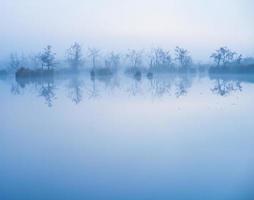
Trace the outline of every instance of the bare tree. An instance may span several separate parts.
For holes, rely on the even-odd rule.
[[[66,53],[67,55],[67,60],[71,66],[73,70],[77,70],[79,66],[80,66],[84,63],[83,58],[82,52],[82,48],[80,44],[75,42],[67,51]]]
[[[236,64],[240,65],[243,59],[243,56],[240,54],[236,59]]]
[[[169,51],[161,49],[162,48],[155,48],[157,49],[153,49],[152,52],[150,62],[150,67],[169,67],[172,63],[172,61]]]
[[[135,68],[141,65],[142,63],[142,59],[143,51],[129,50],[129,51],[126,56],[130,63],[131,67],[134,67]]]
[[[11,71],[15,71],[19,68],[21,67],[21,61],[17,54],[16,53],[12,53],[10,56],[10,60],[9,65]]]
[[[105,61],[105,66],[113,70],[117,70],[118,66],[119,68],[120,60],[120,55],[113,52],[111,52],[107,59]]]
[[[17,53],[13,53],[10,55],[10,59],[9,66],[10,71],[15,71],[20,68],[25,66],[26,64],[27,66],[27,58],[23,55],[19,56]]]
[[[227,64],[232,63],[234,60],[235,55],[236,57],[236,52],[231,51],[229,48],[225,47],[222,47],[220,48],[214,53],[210,56],[214,61],[217,66],[222,66],[220,65],[225,66]],[[240,61],[242,59],[238,60]],[[240,58],[242,57],[238,57]]]
[[[175,60],[178,61],[181,67],[185,68],[192,63],[192,60],[189,54],[188,50],[181,48],[177,46],[175,49]]]
[[[100,52],[100,50],[94,48],[90,48],[88,49],[89,51],[89,57],[91,57],[92,61],[93,69],[94,71],[96,67],[96,63],[98,56],[99,58]]]
[[[55,61],[55,56],[56,54],[52,52],[52,48],[49,44],[40,55],[40,57],[39,55],[42,65],[42,70],[44,66],[46,66],[48,70],[52,69],[55,64],[56,64]]]
[[[29,57],[30,67],[33,68],[39,68],[41,64],[41,60],[40,56],[42,55],[38,54],[40,55],[37,54],[35,55],[30,55]]]

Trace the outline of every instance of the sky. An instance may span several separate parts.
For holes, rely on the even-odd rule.
[[[221,46],[226,46],[247,56],[254,56],[254,0],[135,0],[48,0],[0,0],[0,58],[8,55],[12,52],[23,53],[27,54],[40,51],[46,45],[51,44],[59,55],[63,55],[64,51],[75,41],[79,42],[85,47],[93,47],[100,48],[106,51],[111,50],[116,50],[123,51],[129,48],[136,48],[140,49],[157,47],[159,46],[173,51],[176,45],[189,49],[195,59],[200,60],[206,60],[215,49]]]

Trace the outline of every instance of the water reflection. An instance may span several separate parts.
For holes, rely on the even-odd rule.
[[[82,74],[58,75],[42,79],[38,78],[22,80],[16,80],[11,77],[0,81],[1,111],[0,119],[1,123],[0,156],[1,160],[0,171],[1,176],[0,187],[0,193],[11,197],[2,199],[12,199],[13,193],[19,199],[38,199],[45,194],[55,194],[52,198],[60,196],[60,199],[101,199],[108,199],[130,199],[142,197],[148,200],[152,195],[158,199],[203,199],[231,199],[244,193],[249,194],[253,197],[253,154],[254,148],[253,100],[254,82],[251,76],[237,76],[200,77],[190,74],[154,74],[150,76],[143,73],[139,78],[130,75],[116,74],[112,76],[97,76],[91,77],[89,73]],[[41,190],[27,190],[35,186]]]
[[[79,77],[75,76],[71,77],[70,81],[67,87],[68,87],[69,91],[69,96],[75,104],[79,104],[82,100],[83,91],[82,86],[83,86],[83,82]]]
[[[127,90],[127,91],[130,95],[135,96],[139,94],[142,94],[143,93],[142,84],[142,78],[141,73],[138,73],[138,72],[132,77],[130,77],[132,80],[130,85]]]
[[[231,94],[233,92],[239,91],[240,93],[242,90],[242,86],[240,81],[230,81],[219,79],[218,78],[215,82],[214,86],[211,90],[212,92],[221,96],[225,96]]]
[[[11,93],[15,95],[21,95],[21,90],[22,92],[21,88],[20,84],[19,84],[16,82],[15,82],[11,84]]]
[[[54,81],[54,77],[52,76],[48,76],[41,78],[43,77],[25,78],[26,79],[20,78],[16,78],[16,83],[12,85],[11,90],[12,93],[15,94],[21,94],[28,86],[32,86],[32,87],[36,92],[37,95],[38,93],[38,96],[44,98],[46,104],[50,107],[53,105],[53,100],[56,99],[56,87]]]
[[[188,93],[188,89],[191,88],[192,83],[193,79],[190,78],[192,77],[187,76],[184,76],[180,77],[176,83],[176,91],[175,93],[176,97],[180,97],[186,95]]]
[[[45,99],[45,103],[50,107],[53,105],[53,101],[56,97],[55,88],[56,90],[56,88],[53,82],[49,82],[45,83],[42,83],[42,84],[39,90],[39,96],[43,97]]]
[[[149,75],[146,76],[141,74],[127,75],[121,75],[117,74],[113,75],[99,76],[92,76],[89,74],[73,74],[75,75],[63,76],[51,76],[44,78],[41,77],[25,79],[17,79],[11,83],[11,93],[15,95],[21,95],[26,91],[31,92],[26,88],[32,88],[39,97],[43,97],[46,103],[49,107],[53,106],[54,101],[57,97],[58,90],[61,89],[65,90],[66,95],[73,103],[78,104],[84,100],[84,98],[91,99],[111,95],[144,96],[158,97],[171,96],[178,98],[187,95],[191,90],[194,81],[199,79],[193,74]],[[232,94],[235,92],[242,92],[243,88],[243,83],[254,83],[252,77],[248,76],[222,76],[210,77],[201,77],[206,80],[206,90],[211,92],[216,95],[223,96],[227,96]],[[198,80],[195,84],[196,85],[200,84]],[[208,85],[212,83],[212,87]]]
[[[160,77],[154,78],[150,80],[150,91],[153,97],[154,96],[161,97],[165,95],[174,95],[178,98],[187,94],[189,89],[191,88],[193,80],[195,77],[196,76],[186,75],[172,75],[169,77],[163,77],[165,78]]]

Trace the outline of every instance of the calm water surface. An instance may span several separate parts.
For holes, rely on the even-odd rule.
[[[145,77],[131,77],[123,75],[117,75],[113,77],[99,77],[92,79],[85,74],[33,80],[16,80],[12,77],[0,77],[0,200],[78,199],[112,200],[139,199],[166,200],[170,199],[217,200],[254,200],[254,76],[224,76],[213,78],[206,76],[201,77],[189,75],[164,75],[156,76],[149,80]]]

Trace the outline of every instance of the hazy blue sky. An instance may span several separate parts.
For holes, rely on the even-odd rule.
[[[72,42],[76,41],[80,42],[85,46],[94,46],[99,48],[108,49],[143,48],[160,46],[171,49],[178,45],[182,46],[191,50],[195,58],[205,59],[214,49],[221,45],[226,45],[249,56],[254,54],[254,1],[252,0],[137,0],[52,0],[0,0],[0,22],[1,26],[0,37],[0,53],[3,57],[13,51],[29,53],[28,52],[38,51],[47,44],[52,44],[58,51],[61,55],[61,49],[67,48]]]

